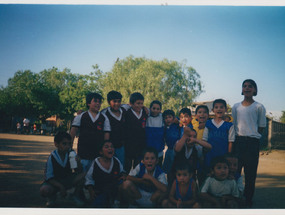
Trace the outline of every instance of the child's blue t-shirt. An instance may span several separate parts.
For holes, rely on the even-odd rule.
[[[162,114],[160,113],[157,117],[150,116],[147,118],[146,127],[146,134],[147,146],[149,146],[153,147],[158,151],[159,155],[159,157],[163,155],[161,152],[164,150],[164,127]]]
[[[170,126],[165,128],[165,142],[168,148],[169,149],[173,149],[175,144],[176,144],[177,140],[181,139],[180,138],[180,134],[181,136],[180,131],[181,129],[178,124],[172,123]]]

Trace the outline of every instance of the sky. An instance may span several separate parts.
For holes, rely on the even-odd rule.
[[[159,60],[167,59],[182,62],[194,68],[200,76],[204,91],[195,101],[209,101],[219,98],[223,98],[232,106],[243,99],[241,92],[241,85],[244,80],[249,78],[256,81],[258,88],[258,94],[254,99],[264,105],[268,113],[278,118],[285,105],[285,6],[244,6],[182,5],[76,5],[70,4],[64,5],[0,4],[0,86],[6,87],[8,79],[13,77],[18,70],[30,70],[36,73],[55,67],[61,70],[68,68],[73,73],[88,74],[92,71],[92,65],[98,64],[103,73],[110,71],[117,58],[123,59],[131,55],[135,57],[144,57],[148,59]]]

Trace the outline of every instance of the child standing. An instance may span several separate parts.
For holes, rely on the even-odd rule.
[[[203,136],[204,129],[207,121],[209,117],[209,110],[207,106],[205,105],[201,105],[197,107],[195,111],[195,118],[196,119],[192,120],[193,127],[197,133],[197,139],[202,140]]]
[[[78,131],[79,131],[78,148],[77,146],[78,154],[81,159],[82,166],[84,171],[87,172],[92,162],[95,158],[99,156],[99,150],[100,145],[104,140],[109,139],[111,129],[110,126],[109,120],[105,114],[99,112],[103,98],[100,94],[96,93],[88,93],[86,97],[86,104],[88,108],[88,111],[82,113],[74,118],[74,119],[70,133],[72,137],[72,143]]]
[[[124,136],[125,130],[124,131],[125,125],[125,115],[126,111],[121,105],[122,96],[120,92],[114,91],[110,91],[107,95],[107,100],[109,104],[109,107],[103,110],[102,109],[102,113],[106,115],[108,117],[110,124],[111,127],[110,140],[113,144],[115,148],[115,156],[119,159],[122,164],[124,164],[125,151],[124,147],[125,143],[125,134]]]
[[[198,194],[198,190],[195,181],[193,177],[193,170],[188,164],[184,163],[180,163],[175,166],[175,169],[176,179],[172,184],[170,192],[169,197],[168,199],[163,201],[163,207],[178,208],[199,208],[199,203],[197,202]]]
[[[151,102],[150,107],[150,114],[147,119],[146,124],[146,134],[147,146],[152,147],[153,147],[157,150],[158,154],[158,164],[161,168],[162,167],[163,155],[163,151],[165,146],[164,139],[164,130],[163,117],[161,113],[162,105],[160,101],[155,100]]]
[[[181,126],[180,139],[183,135],[185,126],[186,127],[193,128],[193,125],[191,124],[192,118],[191,110],[188,108],[182,108],[179,113],[180,125]]]
[[[213,111],[215,115],[214,119],[206,121],[206,126],[203,135],[203,140],[209,142],[212,146],[212,147],[211,151],[207,152],[205,156],[205,162],[206,168],[208,168],[209,169],[211,161],[214,157],[221,156],[222,156],[229,152],[232,152],[232,145],[235,139],[234,128],[232,123],[230,122],[225,122],[223,119],[226,111],[227,105],[225,100],[221,99],[216,99],[213,103]]]
[[[165,154],[164,160],[162,168],[165,173],[167,174],[170,172],[174,159],[174,154],[175,156],[174,150],[174,146],[176,142],[180,139],[180,128],[178,124],[174,122],[175,118],[175,114],[173,110],[165,110],[162,115],[163,115],[164,123],[165,124],[164,139],[167,146],[167,150]]]
[[[218,156],[213,159],[211,165],[211,171],[212,177],[208,177],[205,182],[201,190],[200,196],[203,202],[203,207],[210,208],[238,208],[238,204],[236,200],[239,196],[239,192],[235,180],[228,180],[229,168],[228,163],[226,159],[222,156]]]
[[[239,163],[238,172],[241,173],[243,167],[244,168],[245,180],[245,188],[244,193],[246,200],[246,207],[252,207],[252,201],[255,189],[255,183],[257,171],[259,156],[259,142],[263,130],[266,126],[266,111],[263,105],[255,101],[253,97],[257,95],[257,87],[256,82],[250,79],[246,79],[242,84],[242,95],[244,96],[244,100],[234,105],[232,109],[232,113],[234,120],[235,131],[236,135],[236,139],[234,152],[237,154]]]
[[[124,168],[127,173],[134,167],[139,164],[142,158],[142,153],[146,145],[146,135],[145,131],[147,116],[147,114],[143,107],[144,99],[143,95],[137,92],[130,95],[130,104],[131,108],[126,112],[125,134],[126,138],[125,147],[125,161]]]
[[[160,168],[157,164],[158,164],[158,154],[156,150],[152,147],[148,147],[144,150],[142,162],[135,167],[130,173],[127,177],[127,180],[123,182],[123,194],[121,195],[125,197],[124,202],[128,205],[129,203],[133,204],[137,204],[141,207],[150,207],[160,205],[167,189],[167,182],[165,174]]]
[[[45,180],[40,189],[40,194],[44,197],[48,198],[47,206],[51,207],[55,206],[56,202],[56,194],[58,191],[63,198],[67,195],[67,189],[74,187],[76,188],[74,194],[75,194],[74,199],[75,203],[81,206],[84,204],[79,198],[79,194],[83,187],[84,179],[84,173],[77,172],[73,173],[69,160],[69,155],[71,148],[71,137],[68,133],[64,132],[58,132],[54,138],[54,144],[57,149],[53,151],[50,155],[46,164],[45,175]]]
[[[85,178],[86,180],[85,184],[87,187],[90,195],[90,199],[93,207],[111,207],[118,194],[119,185],[120,181],[124,178],[123,173],[123,167],[119,160],[114,156],[114,147],[112,143],[107,139],[102,145],[101,143],[100,157],[98,157],[93,161],[91,166],[87,173]]]

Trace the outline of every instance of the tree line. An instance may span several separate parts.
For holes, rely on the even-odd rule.
[[[189,106],[197,96],[201,94],[202,90],[202,83],[199,75],[194,68],[182,62],[172,61],[165,59],[158,61],[141,57],[128,56],[124,59],[117,59],[110,72],[103,72],[97,64],[92,66],[93,70],[89,75],[73,74],[68,68],[61,71],[57,68],[46,69],[38,73],[35,73],[29,70],[21,70],[16,72],[13,77],[9,79],[6,87],[1,86],[0,91],[0,110],[9,116],[28,117],[43,119],[55,115],[62,119],[70,120],[74,117],[74,113],[79,110],[86,110],[85,97],[88,91],[100,93],[105,99],[108,91],[115,90],[120,92],[123,96],[122,103],[129,103],[129,96],[134,92],[139,92],[143,94],[145,98],[145,105],[148,106],[152,100],[157,100],[161,101],[163,105],[163,109],[173,109],[176,113],[182,107]],[[106,98],[101,108],[108,107]]]

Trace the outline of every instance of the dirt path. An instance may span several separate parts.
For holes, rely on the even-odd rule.
[[[51,151],[54,150],[53,137],[49,136],[29,135],[0,134],[0,183],[1,187],[0,192],[0,207],[34,207],[38,208],[45,207],[45,200],[39,194],[39,187],[42,182],[44,169],[47,158]],[[254,208],[260,209],[264,208],[275,209],[285,209],[285,151],[274,151],[266,155],[266,153],[260,156],[260,159],[256,184],[256,191],[254,199]]]

